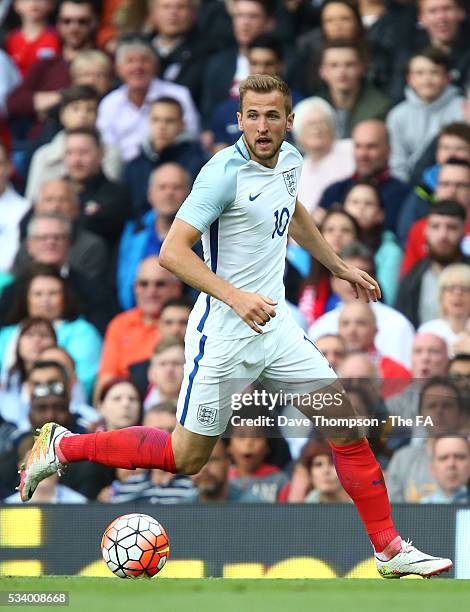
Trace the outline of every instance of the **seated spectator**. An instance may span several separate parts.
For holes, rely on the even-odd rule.
[[[8,369],[14,361],[20,321],[27,317],[44,317],[53,323],[57,336],[57,343],[71,354],[77,364],[77,374],[89,398],[90,397],[98,367],[102,341],[98,332],[91,324],[80,316],[77,301],[72,292],[69,284],[54,267],[37,264],[19,285],[7,320],[7,324],[0,332],[0,362],[2,369]]]
[[[13,172],[13,167],[6,147],[0,140],[0,233],[2,237],[2,247],[0,251],[0,272],[8,272],[11,268],[20,244],[20,223],[21,219],[27,212],[31,206],[29,202],[18,194],[9,182],[9,179]]]
[[[458,353],[450,360],[449,367],[449,375],[451,379],[458,387],[461,393],[463,399],[466,415],[466,420],[468,421],[469,417],[470,383],[470,353]]]
[[[469,504],[469,498],[468,485],[470,477],[470,445],[468,439],[464,436],[454,437],[442,436],[435,439],[432,449],[430,471],[434,477],[438,488],[432,493],[420,499],[420,503],[445,504]]]
[[[450,160],[456,160],[470,162],[470,126],[466,123],[453,122],[444,126],[434,140],[434,153],[427,156],[417,176],[412,176],[409,182],[416,186],[403,203],[398,221],[397,232],[401,244],[405,244],[410,229],[416,221],[426,216],[430,202],[441,199],[455,199],[458,192],[462,192],[462,187],[456,188],[456,184],[461,182],[459,177],[455,178],[449,177],[451,182],[447,182],[447,177],[442,177],[446,187],[441,187],[439,195],[435,193],[439,184],[439,176],[441,172],[441,167]],[[452,174],[454,168],[446,170]],[[426,156],[426,152],[422,157]]]
[[[146,257],[159,254],[161,246],[174,220],[176,214],[189,193],[191,183],[189,174],[179,165],[175,163],[168,163],[159,167],[152,172],[148,185],[148,199],[151,204],[152,209],[145,214],[141,220],[128,222],[125,227],[120,241],[117,270],[117,286],[120,305],[125,311],[135,305],[134,286],[135,276],[140,262]]]
[[[390,135],[392,156],[390,163],[392,174],[405,181],[409,180],[413,167],[423,152],[442,126],[453,121],[463,120],[463,98],[456,86],[450,85],[449,60],[447,52],[436,47],[429,47],[417,52],[409,60],[407,77],[408,85],[405,89],[406,100],[400,103],[391,110],[387,118],[387,125]]]
[[[211,503],[216,502],[236,502],[240,503],[259,502],[264,500],[254,495],[251,491],[246,491],[239,487],[232,481],[228,479],[230,467],[230,458],[224,441],[218,440],[215,445],[211,454],[207,462],[201,470],[191,478],[196,488],[185,501],[188,502]]]
[[[34,502],[30,501],[35,504],[80,504],[87,503],[88,499],[83,495],[64,485],[59,482],[59,475],[56,473],[40,482],[36,489]],[[20,460],[17,467],[20,469],[22,464],[26,463],[34,443],[34,437],[31,435],[24,439],[19,447],[18,454]],[[2,503],[13,504],[21,504],[21,499],[19,491],[4,499]],[[28,448],[27,452],[23,454],[24,448]]]
[[[406,367],[410,365],[411,348],[415,331],[412,325],[401,313],[379,301],[370,304],[376,318],[378,330],[375,340],[376,346],[380,353],[388,355]],[[355,293],[350,284],[333,276],[331,283],[331,289],[339,300],[336,308],[324,314],[312,324],[308,332],[311,339],[316,342],[319,337],[326,334],[336,334],[338,330],[338,322],[341,309],[344,304],[356,301]],[[352,242],[341,251],[341,257],[349,264],[360,268],[375,277],[375,263],[371,252],[366,246],[356,242]],[[394,334],[390,334],[390,329],[394,329]]]
[[[354,172],[354,165],[351,139],[337,140],[335,133],[335,127],[336,121],[334,109],[324,99],[317,97],[311,97],[300,102],[294,107],[295,119],[292,130],[296,146],[302,151],[304,158],[298,196],[300,200],[311,214],[317,207],[323,191],[333,183],[346,178]]]
[[[457,264],[448,265],[439,276],[439,294],[440,318],[434,319],[422,324],[417,331],[421,333],[431,333],[443,338],[447,343],[449,355],[452,359],[454,352],[454,345],[464,338],[466,325],[470,317],[470,264]]]
[[[274,35],[270,33],[257,36],[247,47],[247,57],[249,65],[249,76],[260,74],[283,77],[284,70],[282,42]],[[211,118],[211,126],[213,141],[212,152],[214,153],[224,148],[235,144],[242,134],[237,121],[237,114],[239,107],[238,90],[217,104]],[[302,98],[295,90],[291,92],[294,105]]]
[[[336,138],[349,138],[358,124],[363,121],[373,119],[384,120],[392,102],[379,90],[365,81],[366,63],[363,50],[359,44],[355,42],[336,40],[325,44],[322,50],[320,70],[319,74],[326,86],[324,91],[320,92],[321,97],[325,98],[333,107],[336,113]]]
[[[188,88],[153,77],[158,72],[158,63],[152,48],[140,38],[121,42],[116,53],[116,72],[123,82],[121,86],[107,95],[100,104],[98,111],[98,127],[106,144],[117,146],[124,162],[128,162],[138,156],[140,145],[148,136],[148,121],[151,102],[161,97],[172,97],[179,101],[183,109],[183,121],[188,132],[193,136],[198,136],[199,119]]]
[[[61,54],[51,58],[42,58],[35,62],[30,68],[23,82],[11,92],[7,100],[8,114],[11,119],[26,119],[33,122],[32,128],[28,131],[30,140],[37,135],[48,112],[60,102],[60,95],[59,90],[71,86],[71,80],[69,70],[69,64],[80,51],[92,47],[97,21],[94,0],[65,0],[60,3],[57,19],[57,30],[61,44]]]
[[[309,490],[303,500],[306,503],[344,503],[352,501],[348,495],[344,490],[338,478],[333,461],[331,448],[326,441],[318,440],[313,440],[304,447],[299,461],[304,468],[308,472],[309,480]]]
[[[323,314],[333,309],[337,305],[338,300],[331,290],[332,275],[325,267],[315,261],[309,275],[306,279],[300,293],[299,304],[300,311],[306,319],[308,325],[310,325]],[[348,213],[344,211],[340,204],[328,210],[321,223],[319,228],[322,235],[336,253],[340,253],[342,249],[354,241],[358,240],[359,232],[359,227],[355,219]]]
[[[7,107],[6,106],[8,94],[20,83],[21,77],[15,65],[7,53],[2,49],[0,49],[0,117],[6,116]]]
[[[177,403],[183,379],[183,369],[185,361],[184,348],[184,340],[179,337],[170,337],[172,336],[160,340],[156,346],[150,361],[148,372],[148,380],[150,384],[144,402],[144,407],[146,410],[157,403],[169,401]]]
[[[123,186],[106,178],[103,172],[103,166],[104,150],[98,130],[94,128],[77,128],[67,132],[65,136],[64,151],[64,165],[67,177],[78,194],[83,227],[105,239],[111,250],[116,246],[124,226],[125,221],[131,217],[131,204],[129,195]]]
[[[383,300],[387,304],[392,305],[395,301],[398,284],[400,266],[402,258],[402,249],[398,246],[394,233],[384,229],[384,223],[385,213],[378,189],[371,183],[359,181],[350,187],[345,197],[343,205],[345,211],[355,218],[360,228],[359,241],[369,247],[374,254],[375,265],[377,274],[377,279],[381,288]]]
[[[98,400],[97,408],[101,417],[100,421],[96,426],[96,431],[108,431],[142,424],[143,407],[140,394],[137,388],[132,381],[126,378],[112,378],[107,383],[102,386]]]
[[[428,252],[428,256],[417,262],[401,280],[395,305],[397,309],[403,313],[416,328],[428,321],[438,318],[438,288],[439,276],[445,267],[453,263],[470,261],[461,251],[461,244],[465,231],[466,210],[458,203],[453,201],[442,201],[432,205],[428,214],[425,232]]]
[[[161,308],[164,302],[171,298],[181,297],[182,291],[181,282],[172,274],[158,264],[158,259],[155,255],[144,259],[140,264],[135,283],[136,300],[137,306],[116,316],[109,325],[105,336],[99,371],[99,383],[97,387],[97,394],[102,386],[108,379],[117,376],[128,376],[128,369],[131,364],[150,358],[160,336],[158,325]]]
[[[5,49],[15,62],[23,78],[32,65],[40,59],[53,57],[59,54],[61,46],[59,37],[56,31],[49,26],[49,17],[54,7],[52,0],[43,0],[32,2],[28,0],[14,0],[14,11],[19,16],[21,23],[20,27],[9,32],[5,41]]]
[[[183,120],[183,110],[180,102],[173,98],[163,97],[151,103],[149,121],[149,137],[142,143],[138,156],[126,164],[123,181],[127,186],[131,195],[135,218],[140,219],[149,209],[151,205],[149,201],[150,179],[155,170],[169,163],[178,164],[189,174],[191,184],[206,161],[206,156],[199,143],[193,140],[185,131]]]
[[[411,376],[409,370],[391,358],[378,352],[374,342],[377,332],[377,328],[375,316],[368,304],[357,302],[352,302],[343,306],[339,317],[338,328],[338,333],[345,341],[347,350],[363,352],[369,355],[380,370],[381,379],[394,379],[395,384],[389,384],[383,390],[384,397],[389,397],[408,386]]]
[[[449,158],[440,167],[437,177],[437,184],[433,198],[428,201],[423,201],[423,217],[414,222],[407,231],[404,256],[400,272],[402,276],[409,272],[414,265],[428,255],[426,240],[427,217],[436,204],[440,202],[453,201],[464,207],[467,217],[465,225],[465,236],[462,242],[462,252],[466,255],[470,255],[470,175],[470,165],[468,161],[461,159]],[[408,199],[405,204],[409,203]]]
[[[317,347],[324,355],[335,371],[339,368],[346,355],[346,344],[343,338],[337,334],[326,334],[315,339],[315,344]]]
[[[411,444],[396,451],[389,463],[386,478],[390,502],[400,502],[417,503],[424,497],[436,491],[437,487],[436,480],[430,470],[431,455],[434,439],[438,436],[459,433],[462,422],[463,407],[458,389],[453,383],[444,378],[431,378],[423,385],[420,398],[419,413],[424,418],[424,430],[417,444]]]
[[[97,279],[104,280],[109,267],[109,252],[106,242],[99,236],[83,228],[79,218],[80,210],[77,196],[69,182],[61,178],[56,178],[43,183],[33,207],[23,218],[20,225],[22,237],[26,236],[28,226],[31,233],[22,244],[16,256],[13,270],[17,275],[35,259],[43,260],[46,255],[47,249],[47,239],[39,254],[39,245],[34,244],[34,236],[47,234],[48,228],[55,232],[54,225],[58,228],[60,224],[65,225],[64,221],[70,224],[70,228],[65,230],[64,234],[68,234],[71,229],[69,240],[62,242],[67,254],[49,261],[56,265],[67,265],[72,270],[89,279]]]
[[[388,167],[390,152],[389,136],[385,125],[382,121],[374,120],[360,121],[352,133],[354,151],[355,171],[350,177],[332,184],[324,192],[320,201],[319,206],[315,212],[315,218],[319,223],[325,213],[322,209],[328,209],[332,204],[344,201],[345,194],[352,184],[359,180],[368,180],[376,185],[380,193],[385,213],[385,228],[396,233],[396,226],[402,203],[410,192],[410,187],[405,183],[391,175]]]
[[[184,299],[174,298],[168,300],[162,305],[158,322],[158,327],[160,334],[160,341],[170,337],[177,337],[184,339],[189,316],[191,311],[191,305]],[[146,395],[149,386],[148,373],[150,362],[150,358],[146,360],[134,363],[129,366],[129,370],[130,376],[141,392],[142,396]]]
[[[70,63],[70,74],[73,85],[82,86],[91,86],[96,90],[100,98],[104,97],[112,88],[114,79],[113,66],[111,61],[107,55],[101,51],[94,49],[88,49],[80,51]]]
[[[282,488],[287,484],[289,478],[276,466],[267,462],[270,451],[269,441],[258,428],[245,426],[238,426],[231,429],[228,445],[228,452],[233,463],[229,471],[229,481],[245,492],[249,492],[264,502],[276,502],[280,496]]]
[[[61,92],[61,100],[59,110],[60,123],[62,128],[49,143],[42,146],[36,150],[33,156],[29,170],[26,188],[26,197],[32,201],[36,200],[42,184],[50,179],[58,178],[64,175],[65,171],[64,163],[65,139],[67,131],[83,128],[93,128],[96,122],[97,112],[97,107],[99,99],[97,92],[93,87],[85,85],[75,85]],[[119,180],[121,172],[121,162],[118,151],[114,147],[104,146],[103,165],[103,172],[109,180]]]

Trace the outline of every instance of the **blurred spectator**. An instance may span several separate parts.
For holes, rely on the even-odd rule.
[[[469,499],[468,486],[470,475],[470,445],[468,439],[463,436],[454,437],[442,436],[435,439],[432,449],[430,472],[434,477],[438,488],[432,493],[420,499],[420,503],[468,504]]]
[[[344,203],[344,210],[355,218],[360,228],[359,240],[371,249],[374,254],[377,279],[381,288],[383,301],[390,305],[394,303],[398,286],[399,271],[402,258],[402,252],[392,231],[384,229],[384,223],[385,215],[379,191],[372,183],[359,181],[353,184],[345,196]]]
[[[467,220],[470,220],[470,164],[467,160],[450,158],[441,165],[438,174],[438,180],[434,196],[430,201],[422,200],[419,205],[425,217],[416,220],[408,230],[402,224],[402,231],[407,232],[404,257],[401,268],[401,275],[405,274],[419,261],[427,256],[426,235],[427,216],[436,202],[452,200],[463,206],[466,212]],[[466,220],[465,235],[462,244],[462,250],[465,255],[470,255],[470,225]],[[409,198],[405,203],[409,202]]]
[[[345,340],[347,351],[360,351],[368,354],[380,370],[381,379],[394,379],[395,384],[383,390],[386,397],[398,392],[409,385],[411,375],[409,370],[388,356],[380,354],[377,350],[374,341],[377,332],[377,328],[375,316],[368,304],[353,302],[344,305],[339,316],[338,333]]]
[[[40,482],[35,491],[35,497],[34,502],[30,501],[35,504],[42,504],[46,503],[57,504],[78,504],[87,503],[88,499],[83,495],[64,485],[59,483],[59,475],[56,473]],[[23,440],[18,453],[20,460],[18,464],[18,468],[27,461],[34,442],[34,436],[29,436]],[[12,504],[21,504],[20,492],[16,492],[3,500],[3,503]],[[24,455],[23,452],[26,447],[29,449]]]
[[[190,502],[208,503],[215,502],[259,502],[264,500],[254,495],[251,491],[245,491],[236,485],[233,481],[229,481],[228,477],[230,466],[230,460],[225,443],[221,440],[218,440],[215,445],[211,454],[205,466],[196,474],[191,478],[196,488],[188,498],[183,501]]]
[[[316,212],[316,220],[321,222],[322,209],[327,209],[334,203],[344,201],[345,192],[358,180],[368,180],[376,185],[380,193],[385,213],[385,229],[396,232],[396,225],[402,203],[410,191],[409,186],[391,175],[388,166],[390,148],[387,130],[385,125],[382,121],[374,120],[368,120],[358,124],[352,134],[354,148],[355,172],[351,177],[335,183],[328,187],[323,194]]]
[[[67,247],[67,255],[51,259],[50,263],[57,265],[67,264],[72,269],[91,279],[104,279],[109,263],[109,254],[107,244],[101,237],[81,227],[79,217],[80,213],[78,199],[69,182],[64,179],[58,178],[46,181],[42,184],[36,201],[31,211],[22,219],[20,227],[29,227],[33,220],[30,230],[30,236],[26,238],[17,254],[14,264],[14,271],[18,273],[31,263],[32,259],[43,260],[47,251],[47,239],[38,253],[39,244],[34,244],[34,236],[47,234],[48,231],[60,233],[59,225],[65,226],[65,221],[72,226]],[[68,234],[68,227],[63,234]],[[63,240],[64,246],[67,241]]]
[[[459,183],[466,183],[465,178],[462,182],[458,175],[462,173],[464,165],[456,162],[464,161],[470,164],[470,124],[454,122],[443,127],[436,139],[435,150],[435,157],[429,163],[424,166],[416,180],[417,184],[403,203],[398,221],[397,232],[401,243],[405,244],[410,229],[416,221],[426,216],[430,202],[441,199],[455,199],[466,207],[466,202],[460,200],[466,196],[465,189]]]
[[[30,207],[30,203],[18,194],[9,182],[13,169],[6,146],[0,141],[0,234],[2,241],[2,247],[0,251],[0,272],[8,272],[11,268],[12,264],[19,247],[20,241],[20,220]]]
[[[439,318],[427,321],[418,328],[418,332],[435,334],[446,341],[450,358],[454,356],[454,344],[464,338],[466,324],[470,317],[470,264],[457,264],[448,265],[439,276]]]
[[[249,75],[264,74],[283,77],[284,69],[282,44],[275,35],[269,33],[259,35],[248,45],[247,54],[249,66]],[[213,133],[213,143],[212,152],[214,153],[228,146],[235,144],[242,134],[237,121],[237,113],[239,109],[239,98],[230,96],[217,104],[211,118],[211,129]],[[301,98],[295,90],[291,90],[293,104],[297,103]]]
[[[144,402],[144,407],[146,410],[157,403],[162,402],[171,401],[177,403],[183,379],[183,369],[185,361],[184,348],[184,341],[180,336],[173,337],[171,336],[160,340],[156,346],[150,361],[148,372],[148,379],[150,386],[147,392]]]
[[[324,355],[335,371],[339,368],[346,355],[346,345],[344,340],[339,334],[326,334],[319,337],[315,340],[315,344],[317,347]]]
[[[302,287],[299,299],[299,308],[309,325],[325,313],[336,307],[338,299],[332,292],[331,284],[333,277],[329,271],[317,261],[312,260],[311,270]],[[341,205],[337,205],[330,208],[324,216],[319,228],[322,235],[335,252],[339,254],[345,247],[358,239],[359,235],[359,227],[356,221],[349,213],[345,212]]]
[[[8,94],[20,83],[21,77],[16,67],[10,58],[3,49],[0,49],[0,117],[6,116],[6,103]]]
[[[380,353],[388,355],[406,367],[410,365],[411,348],[415,331],[412,325],[401,313],[381,302],[372,302],[370,306],[375,314],[378,331],[375,339],[376,347]],[[315,341],[324,334],[336,334],[338,330],[338,322],[342,305],[356,300],[355,292],[349,283],[333,276],[331,286],[333,292],[339,299],[338,306],[323,315],[313,323],[308,332],[310,337]],[[341,257],[349,264],[364,270],[375,277],[375,267],[373,255],[366,246],[357,242],[352,242],[341,251]],[[394,329],[394,334],[390,334],[390,329]]]
[[[83,128],[68,130],[65,136],[64,151],[64,167],[73,188],[77,191],[81,210],[83,227],[105,239],[111,250],[116,246],[125,222],[131,215],[131,204],[129,195],[123,186],[106,178],[103,171],[104,148],[97,128]]]
[[[125,166],[123,181],[129,189],[135,216],[138,220],[150,207],[148,194],[150,186],[149,180],[152,173],[166,163],[175,163],[181,165],[190,176],[191,184],[206,161],[206,157],[199,143],[192,140],[187,132],[185,132],[181,105],[176,99],[163,97],[150,104],[149,129],[149,136],[141,145],[139,155]]]
[[[313,440],[304,447],[299,461],[304,468],[308,473],[310,484],[310,489],[303,501],[306,503],[342,503],[351,502],[350,498],[343,488],[338,478],[333,461],[331,448],[327,442],[322,440]]]
[[[37,198],[41,185],[49,179],[62,177],[65,173],[64,158],[66,132],[80,128],[93,128],[96,122],[99,97],[96,91],[93,87],[85,85],[75,85],[61,92],[61,98],[59,116],[62,129],[57,133],[49,143],[42,146],[34,152],[29,170],[26,188],[26,197],[33,202]],[[104,145],[103,166],[103,172],[109,180],[119,180],[121,172],[121,162],[117,149]]]
[[[418,261],[401,280],[396,302],[396,308],[402,312],[411,322],[416,327],[427,321],[438,318],[438,282],[439,276],[443,269],[452,263],[463,262],[467,263],[468,258],[463,255],[461,249],[461,244],[465,231],[466,210],[455,201],[442,201],[432,205],[428,214],[425,232],[428,252],[428,256]]]
[[[245,492],[249,492],[264,502],[276,502],[280,495],[281,491],[288,481],[287,477],[278,467],[267,462],[270,451],[268,440],[258,428],[251,426],[243,426],[232,427],[228,444],[228,451],[232,461],[232,466],[229,471],[229,480]]]
[[[420,398],[419,413],[424,420],[424,430],[416,444],[411,444],[396,451],[389,463],[387,471],[387,487],[391,502],[404,502],[415,503],[436,490],[437,484],[433,475],[430,470],[431,453],[435,437],[446,434],[451,435],[459,432],[462,422],[463,409],[458,388],[451,382],[444,378],[432,378],[423,385]]]
[[[97,372],[102,341],[94,326],[81,317],[76,298],[72,293],[69,284],[54,267],[38,264],[23,278],[17,289],[14,301],[11,305],[10,315],[7,319],[8,325],[4,326],[0,332],[0,362],[3,369],[8,369],[14,362],[20,322],[27,317],[44,317],[53,323],[57,336],[58,345],[66,349],[75,360],[77,367],[77,374],[89,398],[93,388],[94,380]]]
[[[59,54],[61,45],[59,37],[55,30],[48,25],[49,17],[54,7],[52,0],[14,0],[14,10],[21,20],[20,27],[10,31],[5,40],[5,49],[15,62],[23,77],[32,65],[40,59],[54,57]]]
[[[326,86],[326,91],[319,93],[335,108],[336,118],[336,138],[349,138],[357,125],[362,121],[374,119],[384,119],[391,105],[390,100],[371,84],[365,81],[366,61],[363,50],[360,45],[354,42],[337,40],[326,43],[322,50],[320,70],[320,75]]]
[[[449,369],[449,375],[451,378],[459,388],[464,401],[466,412],[469,412],[468,407],[469,406],[468,402],[470,398],[470,353],[458,353],[450,360]]]
[[[171,401],[164,401],[154,405],[144,413],[144,422],[146,427],[154,427],[171,433],[174,429],[177,421],[176,416],[176,411],[177,407],[175,403]]]
[[[204,136],[204,145],[209,150],[213,143],[213,138],[210,132],[212,115],[218,104],[230,97],[238,98],[239,94],[238,89],[240,82],[249,76],[249,66],[247,56],[248,45],[258,36],[274,29],[275,21],[272,5],[262,0],[234,0],[230,15],[236,44],[212,55],[207,63],[203,79],[202,94],[200,105],[202,117],[202,126],[205,131]]]
[[[127,162],[138,156],[140,144],[148,137],[148,121],[150,110],[150,103],[160,97],[172,97],[179,101],[183,109],[183,118],[186,129],[193,136],[197,136],[199,125],[198,115],[188,89],[178,84],[166,82],[154,77],[157,72],[158,63],[151,47],[142,40],[135,39],[122,42],[119,46],[116,55],[116,72],[123,82],[121,86],[107,95],[99,105],[97,123],[105,143],[118,147],[123,161]]]
[[[134,34],[137,32],[144,32],[148,30],[148,11],[149,5],[148,0],[104,0],[101,24],[97,37],[98,45],[108,53],[114,55],[118,46],[119,38]]]
[[[181,297],[182,289],[181,282],[172,274],[158,264],[158,257],[152,256],[145,259],[140,263],[135,283],[136,300],[137,306],[116,316],[108,326],[104,342],[99,371],[99,383],[96,388],[98,393],[101,386],[110,378],[117,376],[128,376],[128,365],[150,358],[160,336],[158,325],[161,308],[164,302],[171,298]]]
[[[114,77],[112,62],[106,54],[95,49],[87,49],[79,52],[70,64],[70,74],[73,85],[82,86],[91,86],[96,90],[100,98],[104,97],[112,88]]]
[[[438,48],[429,47],[414,54],[408,63],[408,85],[405,90],[406,100],[400,103],[391,110],[387,118],[387,125],[390,135],[392,153],[390,163],[392,173],[403,181],[408,181],[413,167],[423,152],[442,126],[453,121],[463,120],[463,98],[457,88],[450,84],[448,53]]]
[[[110,379],[107,383],[102,386],[98,400],[97,407],[102,419],[97,426],[97,431],[107,431],[129,427],[141,424],[143,411],[142,403],[139,391],[132,381],[126,378],[120,377]]]
[[[169,337],[178,337],[183,339],[185,335],[189,316],[191,311],[191,305],[184,299],[174,298],[168,300],[162,305],[158,322],[158,327],[160,334],[160,341]],[[144,397],[147,392],[149,384],[148,376],[148,372],[150,364],[150,358],[146,360],[134,363],[129,366],[130,377],[135,383]]]
[[[28,133],[31,139],[37,132],[48,111],[60,103],[60,88],[70,87],[71,81],[69,70],[69,63],[76,57],[79,52],[92,46],[97,22],[93,0],[65,0],[60,4],[57,20],[57,29],[61,42],[61,54],[55,57],[39,59],[30,68],[23,82],[8,96],[8,114],[11,119],[25,118],[33,122],[33,129]]]
[[[318,97],[312,97],[300,102],[294,107],[295,119],[293,126],[293,133],[296,145],[302,152],[304,156],[304,162],[299,187],[299,199],[307,208],[312,213],[316,208],[324,190],[336,181],[344,179],[352,174],[354,167],[352,148],[352,143],[350,139],[337,140],[335,134],[335,125],[336,121],[334,110],[328,102]]]
[[[195,103],[199,106],[204,69],[211,41],[206,39],[206,34],[196,29],[196,21],[199,5],[190,0],[149,0],[148,24],[152,30],[148,36],[158,59],[162,79],[175,82],[188,88]]]
[[[191,182],[189,174],[183,167],[175,163],[166,163],[153,171],[148,182],[148,198],[153,208],[138,221],[130,221],[126,224],[120,241],[117,270],[117,283],[119,300],[123,309],[127,310],[135,305],[134,286],[136,272],[139,264],[146,257],[159,254],[162,243],[169,231],[177,212],[189,193]]]

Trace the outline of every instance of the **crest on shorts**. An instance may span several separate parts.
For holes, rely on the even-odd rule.
[[[282,172],[286,188],[290,196],[296,196],[297,192],[297,177],[295,168],[292,169],[284,172]]]
[[[201,424],[205,426],[209,426],[214,424],[216,419],[217,411],[215,407],[206,406],[204,405],[199,405],[197,413],[197,419]]]

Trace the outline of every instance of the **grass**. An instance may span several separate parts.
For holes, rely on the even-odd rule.
[[[327,612],[435,612],[463,612],[470,609],[470,581],[436,579],[428,580],[339,579],[323,580],[272,580],[268,579],[252,580],[228,579],[166,579],[158,577],[150,580],[122,580],[117,578],[69,577],[42,577],[38,578],[0,577],[0,591],[68,591],[70,595],[70,604],[68,608],[47,606],[40,606],[41,610],[62,610],[84,612],[143,612],[149,610],[208,612],[300,612],[304,611]],[[7,609],[21,609],[9,605]]]

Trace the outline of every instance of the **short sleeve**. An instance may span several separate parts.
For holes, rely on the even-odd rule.
[[[195,181],[191,192],[177,213],[176,218],[183,220],[194,227],[203,234],[215,220],[219,218],[229,204],[234,201],[236,192],[237,167],[229,161],[217,161],[217,154],[201,170]]]

